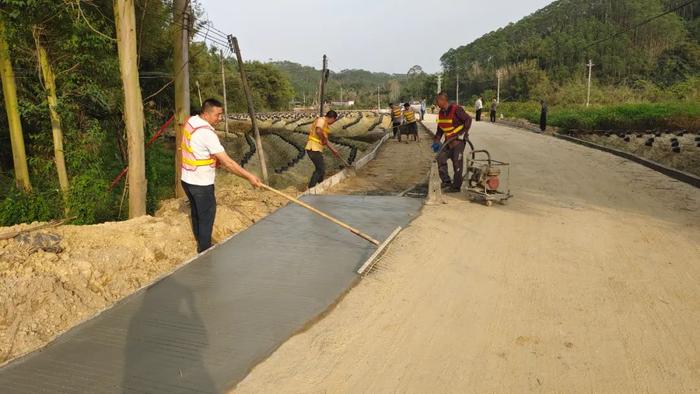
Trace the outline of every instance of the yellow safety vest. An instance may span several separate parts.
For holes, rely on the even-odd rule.
[[[321,128],[324,135],[327,140],[330,133],[330,127],[325,117],[318,117],[311,125],[308,136],[308,140],[307,142],[306,149],[310,150],[314,150],[313,147],[314,143],[318,144],[323,151],[323,143],[321,139],[316,136],[317,123],[319,119],[323,119],[323,125]]]
[[[413,110],[409,109],[404,111],[404,116],[406,120],[407,123],[412,123],[416,121],[415,114],[415,113]]]
[[[392,107],[392,117],[396,119],[399,119],[401,116],[401,109],[398,107]]]
[[[217,162],[215,158],[211,156],[206,159],[197,159],[194,154],[191,145],[192,136],[198,129],[207,128],[213,131],[214,129],[208,124],[195,127],[190,123],[190,119],[189,117],[183,128],[181,145],[182,151],[181,162],[181,166],[184,170],[193,171],[198,167],[210,166],[215,168],[217,166]]]

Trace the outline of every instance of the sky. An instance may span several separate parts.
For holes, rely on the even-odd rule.
[[[458,0],[429,1],[421,0],[299,0],[293,1],[271,0],[248,1],[228,0],[198,0],[206,16],[218,30],[237,36],[244,60],[287,60],[320,68],[323,54],[328,55],[330,69],[337,71],[344,69],[363,69],[376,72],[405,73],[414,65],[419,65],[428,73],[440,72],[440,56],[450,49],[467,44],[487,33],[516,21],[549,4],[553,0],[492,0],[488,1]]]

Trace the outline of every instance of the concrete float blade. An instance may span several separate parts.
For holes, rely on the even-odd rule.
[[[30,354],[0,369],[0,391],[15,393],[107,393],[138,392],[161,393],[206,393],[223,391],[239,382],[258,363],[267,357],[288,338],[326,310],[357,280],[357,268],[375,251],[375,247],[364,240],[294,204],[286,206],[152,286],[129,297],[112,308],[71,330],[43,349]],[[398,226],[406,226],[418,213],[423,202],[412,198],[353,196],[305,196],[305,201],[368,233],[378,239],[385,239]]]

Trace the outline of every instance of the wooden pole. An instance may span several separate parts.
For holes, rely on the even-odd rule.
[[[221,72],[223,91],[224,118],[225,132],[225,136],[228,136],[229,129],[228,124],[227,97],[226,88],[225,68],[223,52],[224,51],[220,50],[221,64]]]
[[[322,73],[321,77],[319,97],[320,104],[319,105],[319,116],[324,116],[325,93],[325,86],[327,70],[327,57],[324,53],[323,58]]]
[[[260,163],[263,181],[268,184],[268,175],[264,152],[260,135],[257,125],[255,112],[252,97],[244,68],[244,64],[238,42],[237,38],[230,35],[228,37],[230,47],[235,53],[237,57],[239,72],[240,72],[242,85],[246,98],[248,106],[248,110],[256,140],[257,149],[256,149]]]
[[[54,155],[59,185],[65,201],[69,188],[69,184],[65,162],[63,143],[63,135],[60,115],[57,110],[58,104],[55,81],[55,75],[49,62],[47,53],[41,42],[41,38],[40,29],[35,25],[33,31],[37,52],[37,56],[45,89],[50,116],[54,149]]]
[[[135,218],[146,214],[146,194],[147,188],[145,174],[144,123],[142,97],[139,82],[139,76],[137,62],[137,51],[134,0],[114,0],[114,12],[119,62],[124,93],[124,117],[127,136],[129,169],[128,173],[129,191],[129,218]]]
[[[173,10],[174,14],[173,19],[175,27],[173,39],[174,49],[173,76],[174,74],[175,104],[175,134],[176,138],[175,149],[175,193],[176,197],[181,197],[185,195],[180,182],[181,174],[181,164],[182,154],[181,150],[182,132],[186,122],[190,115],[190,96],[189,73],[189,35],[188,28],[189,24],[187,6],[188,0],[174,0],[173,5]]]
[[[6,40],[5,21],[0,12],[0,79],[2,82],[3,94],[8,121],[15,179],[17,186],[26,192],[30,192],[31,188],[22,128],[21,124],[16,90],[16,86],[14,72],[12,67],[8,44]]]

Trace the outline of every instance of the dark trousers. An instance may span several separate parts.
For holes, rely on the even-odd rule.
[[[476,112],[476,121],[481,121],[481,119],[482,109],[477,109]]]
[[[425,110],[422,109],[420,112],[420,120],[422,121],[424,120]]]
[[[309,181],[308,188],[312,188],[323,181],[325,174],[325,164],[322,152],[316,151],[306,150],[306,152],[315,167],[315,169]]]
[[[216,212],[216,202],[214,185],[200,186],[181,182],[183,188],[191,205],[191,221],[193,233],[197,243],[197,252],[200,253],[211,247],[211,239]]]
[[[496,112],[495,110],[491,110],[490,113],[490,121],[492,122],[496,122]]]
[[[393,121],[392,126],[393,137],[396,138],[398,133],[399,133],[401,124],[400,122],[394,122]]]
[[[546,129],[547,118],[547,114],[546,112],[542,112],[540,118],[540,129],[543,131],[547,130]]]
[[[463,165],[463,153],[465,149],[465,141],[461,140],[456,140],[452,142],[441,151],[437,158],[439,175],[443,184],[452,184],[453,187],[457,188],[461,188],[462,183]],[[448,159],[452,161],[454,173],[454,180],[451,180],[449,176],[447,163]]]

